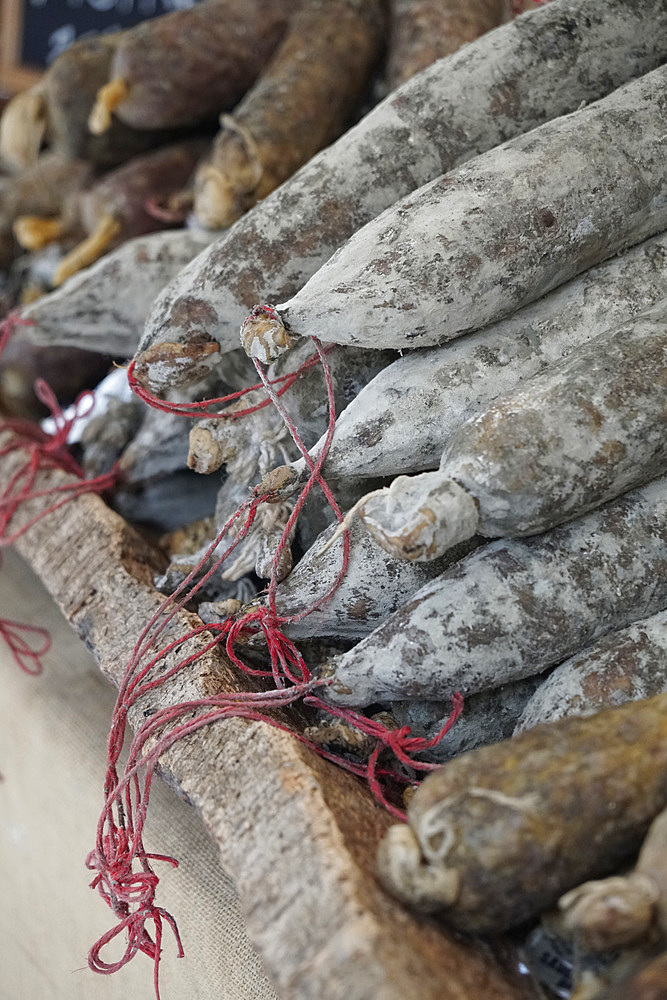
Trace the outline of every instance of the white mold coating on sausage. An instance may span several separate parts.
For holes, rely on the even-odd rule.
[[[594,268],[483,331],[467,335],[441,347],[408,352],[376,376],[340,414],[324,467],[325,474],[335,478],[383,476],[416,473],[437,467],[449,436],[464,422],[496,398],[569,354],[573,348],[650,308],[663,296],[667,281],[667,234],[661,234]],[[321,452],[323,437],[309,452],[314,458]],[[293,466],[298,471],[305,467],[302,459]]]
[[[663,609],[667,604],[667,480],[663,478],[609,503],[580,519],[533,538],[498,540],[473,552],[423,588],[384,623],[348,653],[330,661],[333,683],[326,696],[338,704],[359,705],[413,698],[444,699],[459,690],[465,695],[539,672],[571,656],[604,635]]]

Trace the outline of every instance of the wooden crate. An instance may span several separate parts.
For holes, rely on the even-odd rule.
[[[499,963],[487,946],[455,936],[434,921],[413,916],[383,891],[373,874],[376,845],[392,819],[375,804],[367,788],[353,776],[318,757],[289,734],[261,722],[232,719],[213,725],[176,744],[162,759],[161,775],[192,803],[219,846],[222,864],[236,883],[250,935],[280,996],[305,1000],[519,1000],[528,995],[519,975]],[[40,576],[109,679],[118,684],[136,638],[163,598],[152,586],[153,573],[163,558],[97,496],[86,494],[36,522],[15,545]],[[207,653],[188,672],[149,700],[152,709],[198,695],[216,685],[221,691],[247,687],[247,677],[239,677],[219,649]],[[28,502],[14,518],[13,529],[20,526],[51,504],[49,498]],[[170,626],[170,639],[186,633],[202,621],[183,610]],[[22,459],[16,452],[0,462],[0,474],[6,483]],[[60,485],[70,477],[57,471],[40,475],[41,487]],[[142,722],[146,702],[140,703],[129,721]],[[192,641],[192,649],[206,644],[206,633]]]

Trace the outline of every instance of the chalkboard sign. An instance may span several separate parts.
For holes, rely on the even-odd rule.
[[[75,40],[89,34],[120,30],[135,25],[144,20],[176,10],[192,7],[198,0],[0,0],[0,87],[12,92],[32,84],[57,56]]]

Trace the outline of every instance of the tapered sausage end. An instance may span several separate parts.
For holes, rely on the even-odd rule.
[[[217,229],[227,228],[240,218],[257,200],[256,194],[263,172],[256,144],[248,130],[228,116],[224,116],[220,119],[223,130],[216,140],[213,162],[206,162],[201,165],[195,178],[195,215],[199,223],[206,228]],[[226,164],[222,171],[217,164],[220,159]]]
[[[271,494],[284,500],[293,495],[303,484],[302,478],[298,474],[292,467],[287,465],[278,467],[272,470],[264,477],[259,485],[254,489],[257,495]]]
[[[218,470],[225,460],[225,454],[223,449],[209,429],[197,425],[190,431],[189,444],[189,452],[187,462],[188,467],[201,474],[209,474]]]
[[[569,932],[576,935],[579,942],[589,951],[600,952],[629,946],[647,935],[654,921],[658,896],[657,886],[647,877],[638,872],[627,876],[613,876],[607,879],[588,882],[570,891],[559,900],[559,908],[563,914],[563,926]]]
[[[478,508],[472,496],[455,482],[435,472],[412,477],[398,476],[387,491],[377,491],[366,500],[359,513],[360,518],[377,543],[393,556],[414,561],[429,561],[443,554],[449,549],[473,536],[477,531],[479,523]]]
[[[89,129],[93,135],[100,135],[109,129],[111,125],[111,114],[128,97],[128,87],[124,79],[116,78],[103,86],[98,92],[96,100],[89,117],[88,122]]]
[[[275,360],[295,343],[297,339],[288,329],[274,307],[266,305],[255,306],[241,326],[241,343],[246,353],[250,357],[265,363]]]
[[[47,105],[43,88],[38,85],[30,89],[16,95],[6,107],[0,120],[0,159],[6,168],[12,171],[19,171],[29,167],[36,163],[47,127]]]
[[[153,345],[135,357],[134,375],[138,383],[150,392],[159,395],[171,388],[192,384],[206,377],[209,372],[211,361],[219,352],[219,345],[210,339],[201,338],[183,343],[165,342]]]
[[[377,866],[380,880],[390,893],[403,902],[423,912],[433,912],[450,906],[456,899],[459,887],[459,875],[454,871],[432,867],[422,852],[420,845],[411,828],[406,825],[396,825],[388,830],[378,849]]]
[[[21,247],[30,251],[36,251],[61,238],[64,234],[64,224],[60,218],[48,218],[31,215],[20,216],[15,222],[13,228],[15,239]]]

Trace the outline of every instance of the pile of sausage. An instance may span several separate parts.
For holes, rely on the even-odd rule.
[[[664,973],[667,897],[667,778],[667,30],[665,0],[561,0],[527,4],[518,18],[501,2],[305,0],[297,6],[272,0],[211,0],[117,36],[80,42],[57,60],[40,85],[9,104],[0,126],[0,156],[16,172],[0,187],[0,231],[37,250],[48,240],[64,240],[49,293],[22,308],[34,350],[74,349],[134,360],[133,373],[143,390],[172,403],[219,396],[255,382],[254,358],[276,379],[307,363],[316,337],[326,348],[337,420],[322,470],[346,515],[351,555],[346,576],[324,608],[301,616],[331,590],[340,570],[343,540],[324,499],[312,493],[279,565],[278,612],[298,619],[285,629],[329,683],[326,697],[429,736],[438,729],[457,690],[465,696],[464,714],[430,756],[445,765],[427,778],[409,801],[409,824],[395,827],[380,847],[379,868],[385,885],[409,905],[441,914],[462,931],[485,934],[525,927],[539,919],[574,948],[572,997],[635,997]],[[254,487],[271,482],[272,495],[234,555],[207,584],[198,613],[211,623],[259,601],[293,505],[311,472],[279,414],[259,388],[228,409],[253,411],[235,419],[191,419],[147,407],[128,392],[124,371],[104,382],[97,413],[80,434],[85,467],[97,475],[119,459],[126,478],[114,501],[125,514],[169,532],[198,516],[207,519],[169,537],[173,560],[157,586],[170,593],[198,563],[199,554]],[[328,412],[322,369],[308,364],[280,400],[314,460],[325,446]],[[148,233],[180,212],[196,222],[188,228]],[[345,736],[314,719],[313,739],[340,741]],[[201,138],[210,116],[221,116],[218,135]],[[164,51],[175,70],[163,85]],[[618,876],[632,861],[651,828],[634,870]],[[62,97],[76,79],[77,103]]]

